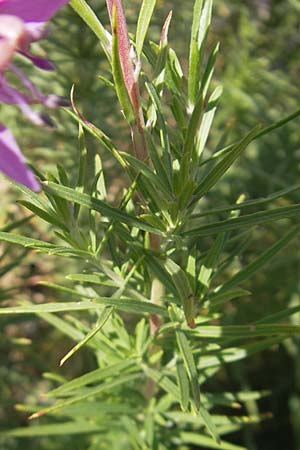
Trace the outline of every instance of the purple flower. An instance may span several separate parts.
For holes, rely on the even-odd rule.
[[[19,183],[21,183],[30,188],[34,190],[39,190],[39,185],[31,171],[27,167],[23,156],[13,136],[9,130],[0,124],[0,168],[2,172]]]
[[[0,0],[0,102],[17,105],[24,115],[36,125],[43,125],[52,126],[52,121],[46,114],[42,114],[33,110],[30,105],[39,103],[51,108],[66,105],[65,100],[55,95],[43,95],[21,70],[12,63],[13,56],[17,52],[30,60],[34,65],[43,70],[53,70],[54,66],[50,60],[35,56],[30,53],[30,44],[44,37],[49,32],[44,24],[61,7],[69,0]],[[18,145],[9,131],[0,124],[0,170],[8,176],[34,190],[38,190],[39,186],[33,175],[27,167]],[[25,89],[23,93],[8,83],[4,75],[7,70],[11,71],[18,77]]]

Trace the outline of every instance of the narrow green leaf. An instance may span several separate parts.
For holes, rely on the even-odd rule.
[[[18,267],[27,255],[28,251],[25,249],[18,257],[14,257],[14,259],[6,264],[0,266],[0,279],[6,274],[16,267]],[[3,256],[3,255],[0,256],[0,262]],[[2,289],[0,287],[0,293],[2,293]]]
[[[70,294],[73,296],[88,299],[94,299],[96,295],[92,295],[86,292],[81,292],[71,288],[53,283],[45,281],[41,281],[39,284],[46,287],[60,291],[66,293]]]
[[[152,256],[154,255],[148,254],[147,257],[147,265],[149,268],[162,283],[165,287],[165,288],[171,292],[176,296],[177,295],[177,291],[175,286],[169,273],[166,269],[162,261],[157,257]]]
[[[224,392],[215,394],[209,393],[205,393],[205,397],[211,405],[220,405],[229,406],[233,408],[241,408],[241,403],[246,402],[250,400],[258,400],[267,396],[271,396],[271,391],[265,390],[263,391],[250,391],[232,392],[234,393],[228,392]]]
[[[198,86],[197,79],[199,68],[199,61],[200,57],[199,52],[198,39],[200,23],[202,9],[204,0],[195,0],[194,4],[193,13],[193,17],[190,42],[189,61],[188,91],[191,104],[193,104],[192,100],[196,98],[197,94],[197,88]],[[198,80],[199,83],[199,77]]]
[[[194,5],[193,18],[190,46],[189,59],[188,89],[188,94],[190,106],[193,107],[199,94],[200,76],[200,69],[205,46],[206,42],[207,34],[210,25],[212,5],[212,0],[196,0]]]
[[[199,414],[201,417],[206,426],[206,427],[213,438],[220,446],[221,442],[216,425],[215,426],[214,420],[210,414],[205,408],[206,407],[202,406],[201,407],[199,411]]]
[[[92,339],[103,327],[112,313],[114,309],[115,308],[109,307],[111,308],[105,308],[100,317],[98,320],[96,327],[89,332],[84,339],[74,346],[61,360],[59,365],[61,366],[80,349]]]
[[[9,183],[20,192],[26,196],[30,201],[33,204],[37,207],[48,212],[49,212],[49,205],[46,200],[40,194],[33,191],[22,184],[20,184],[11,179],[10,178]]]
[[[270,195],[264,198],[260,198],[246,201],[240,203],[236,203],[226,206],[215,208],[210,209],[206,211],[200,212],[202,213],[193,214],[191,218],[196,219],[204,216],[222,214],[220,213],[228,212],[245,209],[247,208],[260,206],[271,202],[277,199],[295,191],[300,188],[300,184],[296,184],[287,188],[277,191]]]
[[[0,232],[0,240],[10,243],[24,246],[25,247],[34,248],[40,251],[48,252],[52,249],[54,249],[57,247],[53,244],[50,244],[50,243],[35,239],[27,238],[27,237],[6,232]]]
[[[204,370],[208,368],[216,368],[218,371],[218,367],[222,366],[227,363],[231,363],[245,359],[256,353],[269,349],[273,346],[280,343],[287,337],[283,335],[283,336],[268,338],[261,340],[257,342],[237,347],[229,347],[221,350],[211,355],[202,355],[199,359],[198,368]]]
[[[219,308],[221,306],[225,303],[233,299],[238,298],[242,296],[251,295],[251,292],[241,288],[237,288],[223,292],[218,291],[215,293],[209,294],[203,305],[203,308],[211,310],[215,310],[215,308]]]
[[[257,132],[256,136],[252,139],[254,140],[258,139],[266,135],[274,130],[283,126],[289,122],[300,116],[300,110],[297,110],[297,111],[276,122],[271,125],[264,128]],[[210,157],[202,162],[200,165],[204,165],[213,160],[222,156],[227,153],[232,151],[232,149],[239,143],[233,143],[222,149],[216,152]]]
[[[31,220],[34,216],[35,215],[30,215],[22,219],[11,222],[2,227],[0,227],[0,232],[10,232],[16,228],[17,228],[25,224]]]
[[[86,183],[87,171],[87,151],[84,132],[83,126],[79,122],[78,127],[78,136],[79,158],[79,164],[77,180],[76,185],[76,190],[79,192],[84,192],[85,187]],[[76,204],[74,207],[74,219],[77,220],[80,210],[80,205]]]
[[[188,325],[193,326],[195,313],[194,308],[194,297],[192,289],[189,280],[188,276],[182,268],[173,261],[171,259],[167,259],[164,263],[165,268],[170,275],[175,286],[179,298],[182,303],[186,319]]]
[[[210,285],[213,271],[216,265],[217,260],[224,246],[226,237],[224,233],[220,233],[216,238],[207,255],[201,265],[198,277],[198,285],[197,294],[200,299],[208,289]]]
[[[189,382],[188,377],[183,365],[182,361],[177,361],[176,365],[177,379],[177,385],[178,383],[181,399],[181,407],[183,411],[187,411],[188,407],[189,399]]]
[[[117,299],[109,297],[100,297],[98,298],[94,298],[92,302],[84,301],[60,303],[49,303],[34,305],[0,308],[0,315],[13,314],[26,314],[50,312],[55,313],[72,311],[95,310],[100,310],[99,305],[112,306],[123,311],[140,314],[148,313],[153,314],[166,315],[166,310],[162,307],[149,302],[131,299]]]
[[[91,30],[97,37],[100,41],[104,51],[108,59],[110,60],[110,52],[109,54],[110,42],[109,35],[94,12],[90,7],[85,0],[71,0],[70,3],[71,6],[75,11],[89,27]]]
[[[0,436],[5,437],[26,437],[49,436],[62,435],[87,434],[100,433],[104,431],[108,425],[108,423],[94,424],[88,421],[78,420],[68,422],[52,424],[26,427],[18,428],[7,431],[0,432]]]
[[[185,139],[180,170],[181,170],[182,176],[185,181],[188,178],[190,165],[192,161],[191,159],[193,152],[195,141],[197,137],[203,110],[203,102],[204,100],[202,91],[200,93],[196,100],[194,108],[189,121]]]
[[[203,93],[203,97],[206,98],[207,93],[214,71],[215,64],[217,55],[219,50],[219,43],[217,43],[214,47],[210,53],[206,67],[203,75],[201,81],[201,89]]]
[[[160,371],[151,368],[143,365],[143,369],[146,375],[154,380],[164,391],[168,393],[180,404],[181,398],[180,392],[176,384],[171,381],[165,374]]]
[[[255,322],[257,324],[265,323],[270,323],[270,324],[286,319],[290,318],[292,315],[297,314],[300,310],[300,306],[294,306],[296,307],[289,308],[285,308],[285,309],[267,316],[260,319]]]
[[[221,450],[247,450],[246,447],[238,446],[222,440],[219,444],[212,438],[200,433],[188,432],[181,432],[179,435],[179,442],[182,443],[190,444],[199,446],[203,448],[211,448]]]
[[[75,404],[91,397],[95,397],[103,393],[120,385],[124,384],[129,383],[136,380],[141,377],[141,373],[136,373],[138,374],[121,375],[114,379],[113,381],[105,382],[100,385],[93,388],[87,388],[85,393],[81,395],[75,396],[70,399],[58,402],[54,405],[43,409],[33,414],[30,418],[31,419],[37,418],[41,416],[46,414],[51,413],[63,407]]]
[[[152,102],[155,108],[158,120],[160,130],[160,134],[161,144],[163,151],[163,155],[165,162],[165,166],[168,176],[171,186],[172,184],[172,165],[171,152],[168,132],[167,125],[162,112],[160,100],[158,96],[154,86],[150,83],[146,81],[145,85]]]
[[[67,231],[68,229],[64,223],[60,221],[57,217],[57,213],[53,212],[52,214],[40,208],[39,208],[30,202],[24,200],[20,200],[19,203],[20,204],[32,212],[39,217],[40,217],[48,223],[52,224],[63,230]]]
[[[195,329],[190,329],[186,330],[186,333],[200,338],[226,338],[230,337],[235,338],[245,338],[266,336],[285,335],[287,336],[300,335],[300,326],[276,324],[265,324],[261,325],[253,324],[248,325],[243,325],[221,326],[205,326],[201,325]]]
[[[142,318],[137,324],[135,328],[135,335],[136,337],[135,344],[137,355],[142,355],[146,346],[146,342],[148,337],[149,329],[149,328],[144,318]]]
[[[161,157],[158,151],[157,146],[154,142],[152,137],[148,129],[144,128],[144,133],[150,157],[156,172],[160,180],[164,185],[167,190],[171,191],[171,186],[169,178],[166,169],[161,160]]]
[[[168,36],[169,26],[171,21],[172,15],[172,11],[170,11],[164,23],[161,34],[160,39],[157,57],[156,64],[154,70],[153,84],[156,88],[159,96],[161,95],[165,82],[167,65],[168,61]],[[170,65],[171,70],[174,68]]]
[[[250,277],[259,270],[266,264],[280,251],[293,239],[299,234],[300,230],[300,226],[296,226],[283,237],[264,252],[256,259],[246,267],[237,273],[222,285],[220,292],[230,289],[240,283],[244,281]]]
[[[196,153],[198,161],[205,147],[216,110],[217,105],[220,98],[222,94],[222,87],[218,86],[213,92],[210,97],[202,119],[198,134],[198,137],[196,147]]]
[[[66,278],[73,281],[77,281],[83,283],[87,283],[103,285],[118,287],[120,285],[112,280],[106,279],[108,278],[100,275],[102,274],[94,273],[92,274],[70,274],[66,276]]]
[[[126,164],[121,158],[117,149],[111,140],[103,131],[98,128],[93,124],[89,122],[76,110],[76,114],[72,111],[68,109],[64,109],[64,111],[86,130],[86,131],[100,142],[106,150],[113,154],[113,155],[123,168],[126,168]]]
[[[225,173],[232,165],[234,162],[248,146],[250,142],[254,140],[258,133],[258,127],[256,127],[247,135],[234,147],[232,149],[222,160],[217,163],[205,177],[201,182],[197,188],[194,193],[197,198],[200,198],[210,190]]]
[[[148,224],[129,214],[119,209],[113,207],[97,198],[81,193],[77,192],[73,189],[50,182],[44,186],[45,191],[55,194],[67,200],[97,211],[113,220],[119,221],[123,222],[127,224],[133,225],[139,229],[142,229],[146,231],[152,232],[156,234],[161,234],[161,232],[152,227]]]
[[[174,201],[174,197],[170,191],[170,190],[166,188],[165,184],[161,181],[160,177],[153,173],[148,166],[144,162],[140,161],[136,158],[128,153],[120,152],[123,159],[129,163],[137,172],[142,174],[146,179],[147,177],[148,182],[151,182],[154,188],[159,189],[163,193],[165,201],[170,202]]]
[[[37,312],[39,313],[34,313],[36,314],[43,320],[47,322],[62,333],[62,334],[67,336],[75,341],[79,341],[83,339],[84,339],[84,334],[78,329],[71,325],[69,321],[54,314],[45,312]],[[87,345],[91,347],[95,348],[93,343],[91,340]]]
[[[138,59],[142,55],[143,46],[146,34],[148,30],[149,26],[156,3],[156,0],[143,0],[139,15],[137,26],[136,37],[136,48]]]
[[[294,217],[300,214],[300,204],[294,204],[296,205],[285,207],[276,208],[266,211],[261,211],[251,214],[242,216],[237,218],[220,221],[211,223],[206,225],[202,225],[196,228],[180,233],[181,236],[186,237],[190,237],[205,236],[213,234],[216,234],[220,232],[229,231],[242,228],[266,223],[277,220]]]
[[[185,366],[191,385],[191,389],[195,406],[198,412],[200,409],[200,391],[197,371],[192,352],[188,341],[184,333],[180,330],[176,330],[176,336],[179,349],[184,362]]]
[[[73,391],[89,384],[99,383],[103,380],[106,380],[110,378],[114,378],[117,374],[121,373],[125,373],[126,370],[135,366],[136,362],[129,358],[124,361],[119,362],[110,366],[96,369],[85,374],[70,381],[47,393],[47,397],[58,397],[67,394],[71,391]]]

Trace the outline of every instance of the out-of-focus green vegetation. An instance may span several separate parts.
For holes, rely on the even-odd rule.
[[[215,147],[221,139],[233,141],[258,122],[270,123],[299,108],[300,69],[299,50],[300,2],[296,0],[282,0],[230,1],[217,0],[215,4],[212,41],[221,40],[221,47],[215,76],[216,84],[222,82],[224,91],[208,146]],[[249,450],[300,450],[300,363],[299,340],[291,339],[275,350],[252,358],[246,364],[231,366],[214,381],[226,389],[241,388],[263,389],[272,386],[272,396],[267,398],[261,408],[265,411],[272,410],[275,417],[235,437],[236,443],[244,443]],[[120,115],[103,83],[98,76],[105,71],[105,64],[101,49],[93,35],[73,12],[67,8],[54,19],[52,33],[42,46],[57,64],[57,73],[41,77],[35,72],[33,76],[42,89],[68,96],[71,85],[75,83],[75,99],[82,113],[97,125],[106,126],[109,134],[122,140],[123,131],[120,127]],[[39,319],[8,318],[0,321],[4,337],[1,346],[0,421],[3,428],[20,426],[26,422],[26,414],[15,411],[14,404],[29,401],[45,391],[51,382],[40,377],[43,372],[54,371],[70,343]],[[208,196],[206,207],[210,208],[216,203],[232,204],[242,192],[251,198],[264,197],[279,189],[299,182],[300,163],[299,120],[252,144],[248,150],[214,192]],[[256,292],[254,298],[239,301],[227,311],[228,324],[254,321],[266,310],[272,312],[300,304],[299,262],[300,252],[299,243],[294,241],[263,273],[259,273],[251,280]],[[5,107],[5,120],[13,130],[24,151],[38,167],[53,169],[53,165],[60,161],[70,172],[76,168],[77,143],[77,128],[64,111],[53,114],[59,127],[52,133],[34,129],[23,121],[13,108]],[[13,283],[17,292],[24,298],[49,301],[53,295],[45,288],[37,287],[36,283],[47,273],[47,280],[58,280],[58,266],[49,259],[11,248],[2,260],[2,264],[19,257],[23,259],[21,268],[3,273],[0,289],[0,299],[6,301],[12,295],[5,289]],[[168,10],[174,8],[174,24],[170,35],[171,47],[176,38],[176,47],[184,56],[188,42],[187,28],[191,18],[193,1],[159,2],[154,18],[153,31],[157,36]],[[40,450],[87,449],[87,441],[84,437],[47,438],[5,441],[6,450],[28,450],[34,447]],[[267,230],[256,229],[241,258],[236,258],[236,269],[252,259],[259,249],[265,248],[281,236],[282,225],[274,225]],[[87,351],[82,353],[60,373],[70,378],[81,373],[89,366],[94,367]],[[0,216],[0,226],[6,222],[8,216],[17,220],[24,217],[24,209],[2,200],[5,207]],[[113,200],[123,180],[107,155],[103,155],[105,165],[111,168],[112,177],[109,183]],[[91,4],[106,24],[108,20],[104,3],[93,0]],[[277,200],[277,206],[287,205],[291,202],[299,202],[300,193],[296,190],[283,200]],[[41,227],[40,222],[34,222],[36,237],[47,234],[47,229]],[[126,2],[135,19],[138,2]],[[58,260],[60,280],[64,274],[64,262]],[[6,199],[15,200],[15,192],[5,190]],[[93,156],[95,141],[88,141],[88,148]],[[97,441],[89,450],[102,448]],[[253,412],[254,405],[249,401],[248,412]],[[293,315],[293,323],[299,324],[300,318]],[[24,338],[32,339],[33,345],[28,346]],[[26,235],[26,224],[19,229]]]

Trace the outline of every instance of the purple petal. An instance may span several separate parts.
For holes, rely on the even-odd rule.
[[[0,14],[6,14],[16,16],[20,18],[26,22],[44,22],[50,19],[56,12],[60,8],[69,1],[67,0],[0,0]]]
[[[25,51],[19,51],[20,55],[21,54],[28,59],[37,67],[43,70],[51,71],[55,69],[55,67],[53,63],[49,60],[45,58],[35,56]]]
[[[16,17],[17,16],[3,15],[2,16],[0,12],[0,69],[5,68],[12,58],[16,49],[23,40],[26,34],[26,30],[23,21]],[[0,5],[1,8],[1,2]]]
[[[9,85],[6,81],[4,77],[0,74],[0,97],[2,93],[2,98],[6,100],[7,103],[15,104],[19,107],[22,112],[30,121],[39,126],[43,126],[43,125],[47,124],[43,118],[39,113],[34,111],[30,108],[29,103],[36,103],[36,101],[28,101],[28,97],[23,94]]]
[[[49,108],[66,107],[70,106],[70,101],[67,99],[63,97],[55,95],[56,94],[50,94],[46,96],[45,95],[43,102],[43,104]]]
[[[8,129],[1,125],[0,126],[0,169],[3,173],[17,182],[22,184],[35,191],[40,190],[40,186],[36,180],[32,172],[28,168],[25,163],[25,160],[13,136]]]
[[[26,33],[30,40],[30,42],[33,42],[38,41],[49,35],[50,31],[50,28],[43,23],[38,22],[36,23],[32,22],[34,23],[26,23],[25,25]]]
[[[20,102],[20,98],[22,102],[30,104],[37,103],[37,100],[29,96],[22,93],[16,89],[9,85],[9,89],[7,89],[7,84],[1,84],[1,79],[2,77],[0,75],[0,102],[10,104],[17,104]]]

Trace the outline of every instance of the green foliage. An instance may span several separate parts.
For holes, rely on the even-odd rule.
[[[9,250],[12,244],[62,258],[67,281],[56,283],[47,280],[41,285],[55,292],[55,300],[37,304],[21,297],[16,304],[0,307],[0,317],[35,314],[72,340],[72,345],[60,359],[60,366],[77,358],[85,350],[92,355],[93,369],[68,381],[55,373],[48,375],[56,383],[41,406],[29,402],[19,407],[31,415],[30,426],[2,431],[1,437],[4,443],[15,437],[29,437],[83,435],[82,448],[142,449],[197,448],[244,449],[226,436],[269,417],[259,412],[257,402],[270,393],[249,389],[225,391],[215,383],[225,366],[244,359],[300,334],[300,326],[289,321],[299,310],[299,306],[291,306],[276,314],[268,314],[245,323],[228,323],[226,307],[238,299],[256,295],[256,285],[248,281],[299,236],[299,226],[294,225],[300,212],[299,202],[288,202],[288,196],[300,187],[293,183],[263,198],[238,199],[209,208],[205,206],[240,156],[270,132],[277,133],[299,115],[299,111],[283,115],[264,128],[258,126],[227,143],[223,135],[215,148],[208,139],[222,90],[212,82],[218,46],[207,52],[212,4],[211,0],[195,1],[189,50],[188,73],[184,74],[175,51],[168,46],[169,14],[158,43],[144,43],[155,2],[144,1],[141,6],[136,33],[136,90],[138,109],[132,102],[133,94],[129,92],[118,43],[122,37],[116,11],[112,15],[112,43],[103,25],[85,1],[72,0],[71,5],[98,39],[107,57],[110,77],[105,87],[124,114],[124,126],[131,135],[126,145],[118,138],[88,121],[73,103],[73,112],[68,113],[79,127],[79,149],[73,174],[58,165],[57,176],[50,172],[42,176],[43,194],[38,195],[21,186],[14,185],[26,198],[19,203],[47,224],[52,234],[51,242],[44,238],[29,237],[13,232],[22,222],[11,222],[0,231],[0,239]],[[271,222],[281,220],[284,235],[256,253],[255,259],[236,270],[236,262],[259,224],[267,234]],[[113,157],[120,166],[125,183],[113,203],[109,194],[110,168],[101,161]],[[19,264],[25,252],[17,260],[2,266],[0,276]],[[285,200],[284,206],[278,206],[278,198]],[[5,299],[7,293],[4,289],[0,294]],[[97,149],[91,155],[90,146]]]

